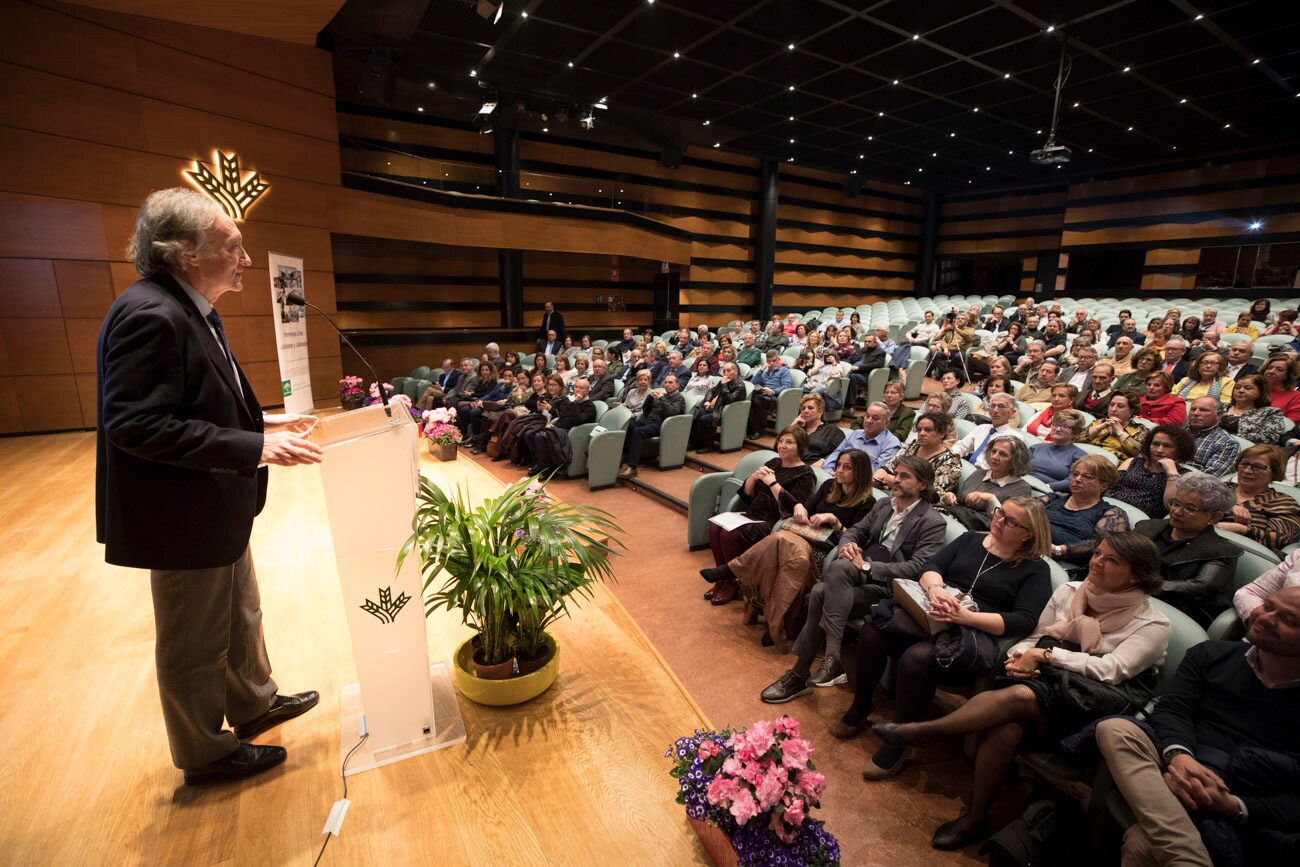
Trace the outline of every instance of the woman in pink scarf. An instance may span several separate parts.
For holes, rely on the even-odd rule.
[[[1132,532],[1102,533],[1092,555],[1086,580],[1064,584],[1055,591],[1032,634],[1009,650],[1004,687],[979,693],[951,714],[936,720],[903,724],[882,723],[872,728],[884,742],[901,746],[919,744],[938,737],[982,733],[974,767],[974,787],[968,812],[938,828],[931,841],[935,849],[957,849],[988,837],[987,817],[1021,741],[1029,734],[1046,734],[1057,739],[1083,727],[1093,718],[1064,699],[1061,685],[1066,678],[1082,678],[1123,688],[1140,707],[1150,693],[1151,669],[1163,662],[1172,628],[1170,621],[1150,605],[1149,596],[1161,587],[1160,556],[1151,540]]]

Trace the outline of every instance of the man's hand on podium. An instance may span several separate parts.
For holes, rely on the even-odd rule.
[[[299,434],[288,430],[265,434],[261,458],[261,464],[274,464],[282,466],[289,466],[320,463],[323,452],[322,447]]]
[[[269,434],[273,433],[288,432],[300,434],[307,434],[314,428],[318,420],[315,416],[285,413],[283,414],[264,414],[263,418],[265,433]]]

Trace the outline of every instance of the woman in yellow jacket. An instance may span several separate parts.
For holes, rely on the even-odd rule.
[[[1215,352],[1206,352],[1193,363],[1186,377],[1175,386],[1173,394],[1188,401],[1207,396],[1214,397],[1222,403],[1231,403],[1233,390],[1235,383],[1231,378],[1224,376],[1224,358]]]

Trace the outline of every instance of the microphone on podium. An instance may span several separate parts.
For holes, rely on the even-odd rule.
[[[307,301],[301,293],[290,291],[284,298],[285,303],[295,305],[309,307],[321,314],[324,319],[331,325],[345,343],[363,363],[374,378],[386,414],[391,418],[392,413],[387,394],[380,379],[371,364],[361,354],[327,313],[319,307]]]

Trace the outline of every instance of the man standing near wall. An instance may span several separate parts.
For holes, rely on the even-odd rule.
[[[564,318],[562,314],[556,310],[553,301],[545,301],[544,306],[544,313],[536,335],[539,344],[548,340],[549,332],[554,331],[556,340],[562,345],[566,334]]]
[[[98,343],[97,532],[110,564],[150,570],[155,623],[157,676],[172,759],[190,784],[249,777],[284,761],[285,748],[242,743],[316,705],[317,692],[278,696],[263,638],[259,592],[249,547],[253,521],[265,502],[268,464],[287,466],[320,462],[321,448],[303,437],[315,420],[299,416],[268,420],[231,352],[214,302],[228,291],[242,291],[242,271],[251,264],[236,224],[211,199],[180,188],[152,193],[141,208],[127,252],[142,276],[113,303],[104,321]],[[223,716],[235,732],[223,729]]]

